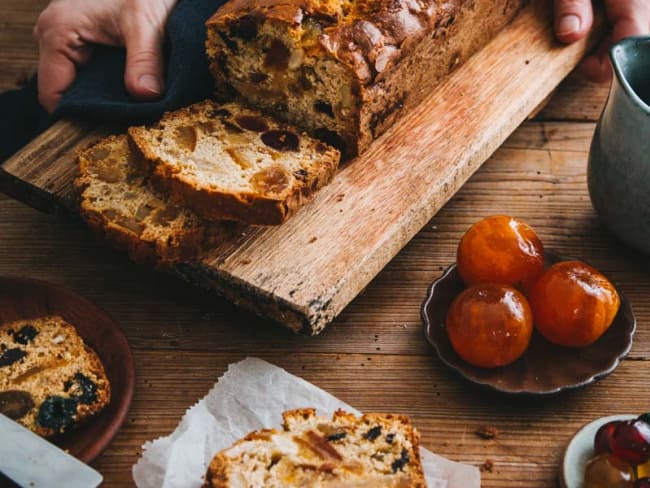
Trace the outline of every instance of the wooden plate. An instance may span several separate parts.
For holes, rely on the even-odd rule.
[[[594,441],[596,433],[601,426],[611,421],[635,419],[638,415],[628,414],[621,414],[602,417],[594,420],[582,427],[572,438],[564,451],[560,465],[559,479],[561,488],[583,488],[583,484],[584,474],[587,462],[595,455],[594,448]]]
[[[85,342],[96,351],[104,365],[112,390],[110,403],[100,414],[78,428],[52,440],[57,445],[85,463],[89,463],[105,449],[120,428],[125,419],[132,399],[135,379],[132,355],[127,341],[117,324],[103,311],[82,297],[61,287],[41,281],[23,278],[7,277],[0,277],[0,323],[18,320],[25,320],[50,315],[59,315],[75,327]]]
[[[536,395],[554,394],[564,390],[585,386],[611,373],[630,350],[636,326],[636,320],[630,304],[624,295],[617,289],[621,302],[620,308],[611,326],[601,338],[590,346],[582,348],[570,348],[556,345],[549,342],[535,331],[529,347],[522,357],[508,366],[491,369],[472,366],[461,359],[452,348],[445,329],[445,321],[447,310],[452,301],[465,287],[454,263],[430,286],[427,297],[421,309],[425,335],[443,363],[471,382],[501,392],[511,394]],[[556,262],[570,260],[548,250],[544,255],[548,267]]]

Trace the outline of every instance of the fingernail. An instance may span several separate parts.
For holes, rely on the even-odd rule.
[[[140,77],[138,81],[139,85],[143,88],[155,94],[161,94],[161,84],[158,78],[153,75],[149,74],[145,74]]]
[[[562,16],[559,20],[557,27],[557,35],[567,35],[576,33],[580,31],[581,24],[581,20],[579,16],[572,14]]]

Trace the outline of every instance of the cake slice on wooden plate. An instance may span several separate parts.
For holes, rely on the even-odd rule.
[[[110,402],[111,390],[103,365],[95,352],[85,344],[73,326],[60,317],[52,316],[0,324],[0,412],[42,436],[48,437],[65,432],[100,412]]]
[[[419,435],[406,416],[394,414],[367,414],[360,417],[339,410],[330,418],[316,415],[314,410],[308,408],[284,412],[283,417],[283,430],[267,429],[254,432],[215,455],[207,471],[204,488],[286,488],[307,486],[317,488],[424,488],[426,485],[419,455]]]
[[[282,223],[313,197],[316,191],[331,181],[337,169],[340,155],[337,150],[285,124],[264,116],[258,112],[234,103],[220,105],[211,101],[206,101],[166,114],[154,127],[131,127],[128,132],[133,148],[148,166],[154,186],[168,194],[176,202],[191,209],[202,218],[209,220],[236,220],[252,224],[269,225]]]

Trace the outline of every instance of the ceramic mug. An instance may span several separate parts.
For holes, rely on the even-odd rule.
[[[650,254],[650,36],[640,36],[621,40],[610,49],[610,60],[614,74],[609,96],[596,128],[590,149],[588,169],[588,187],[592,203],[603,225],[622,241],[640,251]]]

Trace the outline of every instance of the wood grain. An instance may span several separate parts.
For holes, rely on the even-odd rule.
[[[442,206],[505,139],[572,69],[589,46],[587,41],[560,48],[553,40],[548,12],[538,4],[523,11],[506,30],[438,87],[421,105],[406,116],[361,156],[344,167],[332,183],[292,220],[276,228],[251,228],[215,247],[200,262],[177,267],[177,273],[189,281],[217,292],[235,303],[307,334],[317,334],[338,315],[371,280]],[[98,135],[84,125],[62,120],[3,165],[0,181],[5,192],[41,208],[72,206],[70,179],[74,172],[72,156],[74,150]],[[508,63],[494,63],[493,59],[508,59]]]
[[[36,70],[38,59],[38,49],[32,35],[32,30],[40,12],[49,2],[48,0],[2,0],[0,7],[0,67],[0,91],[16,88],[25,82]]]
[[[309,381],[365,412],[385,411],[388,405],[393,412],[408,414],[422,435],[422,446],[451,459],[479,466],[491,461],[493,468],[482,473],[482,487],[555,487],[557,467],[564,445],[588,418],[624,411],[639,412],[647,409],[648,393],[644,391],[644,375],[650,373],[649,363],[626,362],[611,375],[589,388],[556,397],[544,398],[506,398],[470,387],[453,376],[434,358],[424,355],[309,354],[299,352],[280,358],[275,354],[260,354],[261,359],[268,360]],[[124,475],[137,460],[143,439],[153,439],[161,432],[172,432],[188,406],[204,396],[228,365],[245,357],[244,353],[197,353],[148,351],[139,353],[139,370],[146,367],[146,377],[139,381],[130,419],[96,466],[105,477],[108,486],[127,486],[131,479]],[[474,433],[485,424],[495,427],[498,433],[493,440],[484,440]],[[640,391],[639,395],[630,398],[629,390]],[[625,409],[617,403],[624,400]]]
[[[170,433],[191,404],[204,395],[230,363],[255,354],[313,382],[364,411],[389,409],[410,414],[421,432],[423,445],[441,455],[480,466],[492,459],[493,468],[482,472],[483,488],[548,488],[556,486],[558,464],[563,448],[577,427],[599,416],[618,413],[641,413],[649,408],[650,391],[647,387],[650,359],[650,258],[621,246],[601,228],[589,201],[585,177],[587,153],[595,124],[579,122],[586,113],[592,121],[597,116],[592,95],[604,88],[587,86],[583,92],[571,78],[556,93],[538,121],[523,124],[440,211],[318,337],[297,336],[176,279],[135,265],[94,239],[83,227],[60,217],[40,213],[16,201],[0,195],[0,274],[29,276],[55,282],[84,295],[106,310],[121,324],[134,350],[137,380],[134,402],[126,425],[94,465],[106,478],[105,487],[133,486],[131,470],[144,442]],[[637,316],[638,326],[632,351],[613,374],[588,388],[540,401],[514,400],[487,394],[460,381],[433,357],[424,340],[418,311],[428,285],[454,259],[457,242],[469,225],[483,216],[504,212],[523,218],[537,230],[547,247],[585,259],[610,276],[629,297]],[[0,3],[0,21],[29,31],[43,0],[5,0]],[[0,52],[0,80],[6,83],[9,58],[28,66],[37,58],[9,42]],[[496,426],[498,433],[494,440],[481,440],[473,431],[484,425]]]

